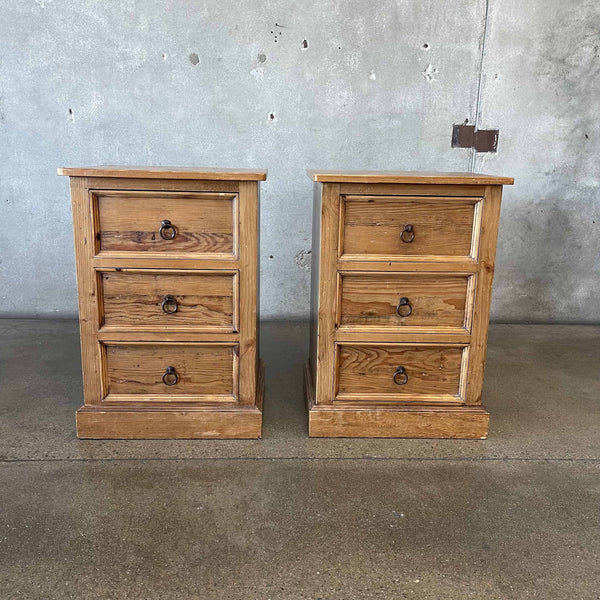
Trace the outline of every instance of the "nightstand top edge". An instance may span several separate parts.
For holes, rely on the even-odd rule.
[[[76,167],[64,167],[56,169],[58,174],[74,177],[107,177],[153,179],[222,180],[237,181],[264,181],[267,177],[267,170],[253,169],[228,169],[181,167],[152,167],[130,166],[117,166],[108,165],[104,166]]]
[[[514,178],[474,173],[462,172],[407,171],[355,171],[333,170],[311,170],[307,172],[312,181],[326,183],[361,183],[430,184],[491,185],[513,185]]]

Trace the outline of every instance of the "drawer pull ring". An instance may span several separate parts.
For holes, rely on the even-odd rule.
[[[414,230],[412,224],[406,224],[403,229],[400,235],[401,241],[405,243],[410,243],[414,240],[415,236]]]
[[[162,377],[163,383],[168,386],[172,386],[177,384],[179,380],[179,376],[176,372],[174,367],[168,366],[165,371]]]
[[[413,310],[412,306],[409,301],[408,297],[401,297],[398,304],[396,309],[397,313],[400,317],[407,317],[411,315]],[[401,308],[405,306],[407,308]]]
[[[395,384],[400,385],[405,385],[408,381],[408,374],[403,366],[398,366],[393,376],[393,380]]]
[[[162,302],[161,307],[164,313],[169,314],[175,314],[178,310],[178,303],[174,296],[170,295],[165,295]]]
[[[174,225],[172,225],[171,221],[166,219],[161,222],[161,225],[159,231],[160,236],[165,240],[170,240],[174,239],[177,233],[176,229]]]

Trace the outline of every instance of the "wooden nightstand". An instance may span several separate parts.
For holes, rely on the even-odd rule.
[[[77,412],[77,433],[80,438],[256,438],[261,436],[263,381],[263,367],[258,348],[258,261],[259,181],[266,179],[266,171],[189,169],[185,168],[92,167],[59,169],[58,174],[70,176],[75,239],[85,404]]]
[[[317,437],[381,437],[486,438],[490,415],[480,406],[502,184],[513,184],[511,178],[462,173],[377,172],[333,172],[317,171],[309,173],[314,181],[313,255],[310,358],[305,370],[305,387],[309,416],[309,435]]]

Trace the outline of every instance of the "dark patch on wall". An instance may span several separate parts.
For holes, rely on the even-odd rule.
[[[267,61],[267,57],[266,54],[260,53],[258,55],[258,60],[260,63],[264,63]]]
[[[452,140],[451,144],[453,148],[473,148],[478,152],[497,152],[499,130],[476,130],[475,126],[469,125],[466,122],[460,125],[453,125]]]
[[[190,53],[189,56],[189,60],[192,65],[198,65],[200,61],[199,57],[197,53]]]

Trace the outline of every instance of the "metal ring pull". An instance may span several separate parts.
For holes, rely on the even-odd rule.
[[[403,366],[398,366],[393,376],[393,380],[395,384],[400,385],[405,385],[408,381],[408,374]]]
[[[403,229],[400,235],[400,238],[402,242],[406,243],[410,243],[414,240],[415,236],[414,230],[412,224],[406,224]]]
[[[172,386],[177,384],[179,380],[179,376],[176,372],[174,367],[168,366],[165,371],[162,377],[163,383],[168,386]]]
[[[171,222],[171,221],[166,219],[161,222],[161,225],[159,231],[160,236],[165,240],[170,240],[174,239],[177,233],[175,226]],[[168,233],[170,230],[170,234]]]
[[[161,307],[164,313],[169,314],[175,314],[178,310],[178,303],[175,297],[171,295],[165,295],[162,302]]]
[[[412,306],[409,301],[408,297],[401,297],[397,306],[396,313],[401,317],[407,317],[411,315],[413,310]],[[401,307],[406,307],[404,309]]]

